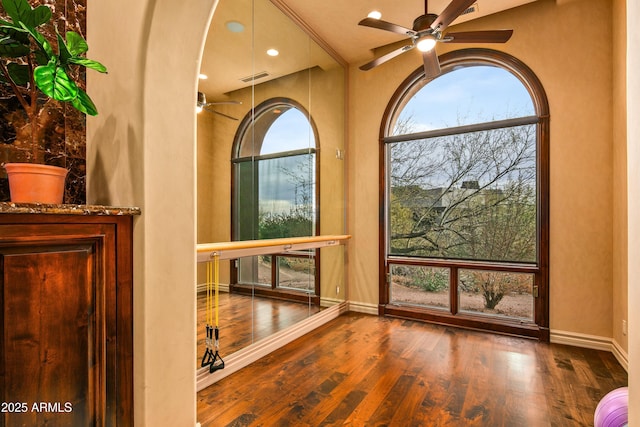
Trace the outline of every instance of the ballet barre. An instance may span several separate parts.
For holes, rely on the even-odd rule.
[[[282,253],[327,247],[343,244],[352,237],[349,235],[322,235],[316,236],[284,238],[253,240],[235,241],[227,242],[205,243],[196,245],[197,258],[197,263],[210,261],[217,257],[220,260],[235,259],[245,257],[278,253]]]

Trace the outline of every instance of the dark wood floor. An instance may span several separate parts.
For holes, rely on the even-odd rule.
[[[446,327],[411,321],[348,313],[198,393],[198,419],[203,427],[240,426],[451,426],[593,426],[593,414],[599,400],[610,390],[627,385],[627,374],[610,353]]]
[[[223,357],[231,354],[257,341],[303,320],[319,311],[319,307],[298,302],[279,300],[268,298],[220,292],[219,297],[219,308],[220,352]],[[197,307],[197,358],[196,365],[200,367],[201,359],[205,351],[206,321],[206,292],[202,292],[198,294]]]

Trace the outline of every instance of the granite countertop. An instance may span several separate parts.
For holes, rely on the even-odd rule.
[[[118,207],[98,205],[84,205],[62,204],[17,203],[5,202],[0,202],[0,214],[47,214],[70,215],[111,215],[115,216],[128,215],[141,215],[140,207]]]

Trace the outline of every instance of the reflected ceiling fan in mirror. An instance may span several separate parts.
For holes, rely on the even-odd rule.
[[[414,48],[418,48],[422,53],[426,78],[433,78],[440,74],[440,66],[435,47],[438,42],[455,43],[506,43],[512,35],[513,30],[495,30],[442,33],[448,26],[477,0],[452,0],[440,15],[428,13],[428,0],[425,0],[425,14],[415,18],[412,29],[374,18],[366,18],[360,21],[358,25],[384,30],[403,35],[409,36],[409,44],[381,56],[359,67],[362,70],[367,71]]]
[[[210,106],[219,105],[238,105],[243,104],[239,101],[229,101],[211,102],[207,102],[205,94],[202,92],[197,92],[197,99],[196,110],[198,113],[204,110],[211,113],[217,114],[226,118],[237,121],[238,119],[234,117],[225,114],[209,108]]]

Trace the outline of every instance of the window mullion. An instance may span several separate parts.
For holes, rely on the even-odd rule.
[[[459,134],[476,132],[527,125],[536,124],[541,120],[536,116],[526,116],[517,118],[481,123],[463,126],[445,128],[407,134],[383,137],[383,141],[385,144],[401,142],[448,136]]]
[[[453,265],[450,269],[450,310],[451,314],[456,315],[458,312],[459,301],[458,290],[458,268]]]

